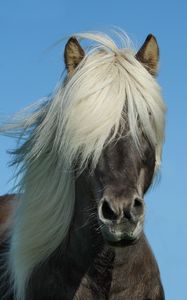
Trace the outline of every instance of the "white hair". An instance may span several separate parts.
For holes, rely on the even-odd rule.
[[[19,194],[20,204],[15,214],[15,225],[12,231],[9,258],[10,271],[17,300],[24,300],[27,284],[34,268],[40,263],[46,260],[63,241],[68,232],[74,211],[75,195],[73,167],[75,162],[78,162],[78,169],[81,173],[90,160],[94,169],[97,164],[98,160],[105,145],[113,140],[117,134],[122,134],[127,125],[139,152],[141,152],[141,145],[139,141],[139,125],[155,150],[157,166],[160,164],[164,132],[164,122],[165,108],[158,85],[155,80],[135,57],[133,50],[126,48],[119,48],[112,38],[100,33],[84,33],[75,35],[78,38],[91,40],[93,44],[71,78],[65,80],[56,90],[50,99],[39,104],[30,115],[26,114],[26,117],[14,124],[7,125],[5,130],[26,139],[20,148],[15,151],[15,162],[21,166],[19,173],[21,177]],[[121,34],[120,39],[126,42],[126,38]]]

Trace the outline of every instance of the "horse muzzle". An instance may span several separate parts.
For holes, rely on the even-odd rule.
[[[106,197],[101,199],[98,208],[98,215],[102,234],[105,240],[112,242],[117,242],[123,240],[130,240],[128,241],[137,240],[140,236],[143,231],[144,219],[144,204],[143,199],[136,197],[131,201],[130,200],[116,201],[111,201]]]

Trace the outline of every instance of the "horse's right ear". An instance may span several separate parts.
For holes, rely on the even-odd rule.
[[[135,57],[137,58],[137,60],[141,62],[151,75],[155,76],[157,73],[159,57],[159,49],[157,41],[155,37],[151,34],[149,34],[146,39],[144,43],[140,49],[137,53]]]
[[[65,64],[69,75],[71,76],[74,72],[76,68],[84,57],[85,55],[84,51],[75,37],[71,37],[68,41],[65,47],[64,58]]]

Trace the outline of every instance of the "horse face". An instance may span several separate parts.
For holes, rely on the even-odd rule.
[[[130,136],[127,137],[117,142],[106,147],[101,156],[95,171],[94,182],[95,197],[97,202],[98,216],[100,226],[104,239],[113,242],[124,240],[135,240],[139,238],[143,230],[144,216],[144,195],[151,183],[153,177],[155,165],[155,153],[153,149],[146,139],[142,137],[142,155],[140,155]]]

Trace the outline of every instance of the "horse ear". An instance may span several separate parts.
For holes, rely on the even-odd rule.
[[[64,58],[65,64],[68,71],[69,75],[72,75],[74,72],[76,68],[79,64],[83,58],[85,54],[83,49],[82,49],[80,45],[75,37],[71,37],[68,41],[65,47]]]
[[[149,34],[146,39],[144,43],[140,49],[137,53],[135,57],[136,57],[138,61],[140,61],[149,72],[151,75],[156,76],[158,67],[159,55],[159,49],[156,38],[151,34]]]

